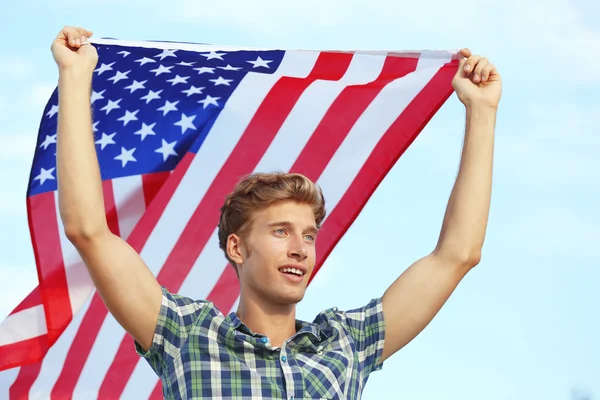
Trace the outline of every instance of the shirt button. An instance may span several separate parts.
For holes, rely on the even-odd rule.
[[[281,357],[281,360],[284,362],[288,361],[287,360],[287,358],[285,355]]]
[[[261,339],[262,343],[267,343],[268,342],[268,338],[266,337],[264,337]]]

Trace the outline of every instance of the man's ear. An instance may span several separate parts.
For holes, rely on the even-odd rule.
[[[245,256],[244,258],[245,253],[242,240],[238,235],[234,234],[230,234],[228,238],[226,247],[229,258],[234,262],[239,265],[243,263]]]

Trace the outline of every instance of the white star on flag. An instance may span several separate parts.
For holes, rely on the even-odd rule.
[[[237,71],[243,68],[239,67],[234,67],[229,64],[225,67],[219,66],[216,67],[220,69],[227,70]]]
[[[128,162],[133,161],[131,162],[136,162],[137,160],[133,157],[133,153],[136,149],[135,147],[129,150],[127,150],[123,147],[121,147],[121,154],[120,154],[113,158],[116,160],[120,160],[122,163],[122,167],[126,166]]]
[[[192,123],[192,122],[196,117],[196,115],[193,115],[189,116],[189,117],[182,113],[182,115],[181,120],[175,123],[174,125],[179,126],[180,126],[182,131],[181,133],[184,134],[187,129],[196,129],[196,128]]]
[[[156,134],[153,130],[153,129],[156,124],[156,123],[150,124],[152,125],[147,125],[144,123],[142,123],[142,128],[134,133],[136,135],[141,135],[141,141],[142,141],[149,135],[156,135]]]
[[[40,184],[45,184],[43,183],[47,180],[55,180],[54,175],[53,177],[52,173],[55,169],[54,167],[47,170],[43,168],[41,168],[40,174],[33,179],[36,180],[40,180]]]
[[[94,143],[96,144],[100,144],[101,146],[101,150],[105,150],[103,149],[109,144],[116,144],[113,138],[116,134],[116,132],[115,132],[109,135],[105,134],[107,133],[102,133],[102,138],[98,140]]]
[[[194,68],[194,70],[197,70],[199,75],[200,75],[206,72],[207,73],[215,74],[214,73],[215,68],[211,67],[200,67],[198,68]]]
[[[218,53],[214,51],[212,51],[208,54],[199,54],[208,58],[206,59],[208,60],[215,59],[223,60],[222,56],[226,54],[227,53]]]
[[[123,50],[123,51],[118,52],[117,54],[122,54],[124,58],[128,56],[130,54],[132,54],[128,51]]]
[[[174,67],[172,66],[166,67],[162,65],[160,65],[159,68],[152,70],[149,71],[151,72],[155,72],[155,76],[158,76],[162,74],[163,73],[171,73],[171,71],[170,70]]]
[[[190,95],[197,94],[202,94],[202,90],[206,88],[202,87],[200,87],[198,88],[192,85],[189,89],[181,91],[183,92],[181,93],[186,93],[188,98]]]
[[[202,103],[203,105],[203,109],[207,109],[205,108],[210,104],[214,104],[212,105],[218,106],[217,100],[221,98],[219,97],[213,97],[209,95],[207,95],[205,99],[198,101],[198,103]]]
[[[162,146],[154,151],[157,153],[159,153],[163,155],[163,161],[166,161],[169,156],[172,155],[176,156],[178,155],[174,150],[174,146],[176,145],[177,141],[171,142],[172,143],[167,143],[164,139],[160,139],[162,140]]]
[[[127,79],[129,79],[127,75],[132,71],[130,70],[125,72],[117,71],[118,72],[114,76],[108,79],[110,81],[115,81],[112,83],[116,83],[120,80]]]
[[[53,117],[59,110],[59,109],[58,105],[52,105],[51,109],[49,111],[46,115],[50,117]]]
[[[166,99],[165,105],[157,109],[159,111],[163,111],[163,116],[164,116],[170,111],[177,111],[176,105],[179,103],[179,100],[175,102],[171,102],[167,100]]]
[[[139,82],[135,80],[134,81],[134,82],[130,85],[124,88],[130,90],[130,93],[132,93],[136,90],[141,89],[145,89],[145,86],[144,86],[147,81],[148,80],[146,80]]]
[[[140,66],[142,66],[147,63],[154,63],[157,61],[147,57],[144,57],[142,58],[134,61],[136,62],[140,62]]]
[[[107,116],[113,109],[115,109],[120,108],[119,103],[120,103],[122,99],[117,100],[116,102],[109,99],[107,105],[102,108],[101,107],[101,111],[106,111]]]
[[[173,85],[171,86],[173,86],[179,83],[186,83],[187,85],[187,79],[189,79],[189,75],[188,77],[181,77],[178,75],[176,75],[176,77],[166,81],[169,82]]]
[[[146,104],[155,99],[160,99],[160,94],[163,90],[162,89],[156,92],[149,90],[149,93],[145,96],[141,97],[142,100],[146,100]]]
[[[46,135],[44,142],[40,145],[40,148],[43,147],[45,151],[50,144],[55,144],[57,135],[55,134],[53,135]]]
[[[98,75],[101,75],[102,73],[113,69],[112,66],[113,65],[116,63],[114,61],[113,63],[107,64],[102,63],[100,67],[95,70],[94,72],[98,72]]]
[[[91,102],[91,104],[98,100],[104,99],[104,96],[101,95],[107,90],[105,89],[100,92],[92,91]]]
[[[138,119],[136,116],[139,111],[139,110],[132,112],[126,110],[125,115],[117,120],[119,121],[123,121],[125,126],[130,122]]]
[[[214,82],[215,86],[223,85],[230,86],[230,82],[234,81],[232,80],[230,80],[220,77],[217,79],[211,79],[208,81]]]
[[[154,56],[155,58],[160,57],[160,60],[162,60],[167,57],[178,57],[174,54],[176,50],[172,50],[164,49],[162,53],[159,54]]]
[[[270,68],[268,64],[269,63],[274,62],[271,60],[264,60],[259,56],[258,55],[257,60],[253,61],[246,61],[249,63],[253,64],[253,68],[262,67]]]

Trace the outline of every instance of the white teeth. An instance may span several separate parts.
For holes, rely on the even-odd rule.
[[[283,268],[282,267],[281,272],[289,272],[299,276],[303,276],[304,274],[301,270],[294,268]]]

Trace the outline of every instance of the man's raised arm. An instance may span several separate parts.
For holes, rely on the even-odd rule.
[[[59,69],[59,102],[57,144],[57,167],[59,208],[66,235],[78,251],[87,267],[99,294],[109,310],[126,331],[147,350],[151,344],[161,304],[162,295],[160,286],[139,255],[125,241],[111,233],[106,222],[100,171],[93,136],[90,97],[93,72],[98,59],[96,49],[85,41],[93,33],[81,28],[65,27],[52,44],[52,52]]]
[[[469,270],[479,263],[487,225],[491,194],[494,134],[497,107],[501,96],[501,79],[494,66],[484,58],[472,55],[469,50],[463,49],[460,53],[461,57],[458,70],[452,83],[457,95],[466,108],[466,128],[459,172],[449,200],[438,243],[432,253],[415,262],[388,288],[383,297],[383,309],[385,324],[385,342],[381,361],[386,359],[408,343],[422,331],[435,316]]]

